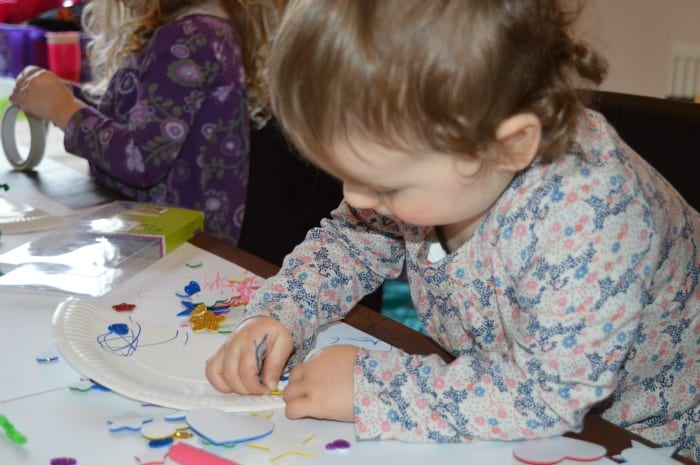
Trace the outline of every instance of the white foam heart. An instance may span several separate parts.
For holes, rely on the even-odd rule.
[[[247,414],[231,414],[215,408],[201,408],[187,412],[185,419],[187,423],[194,432],[206,440],[216,445],[226,445],[260,439],[270,434],[274,428],[274,424],[271,420],[258,416],[254,416]]]
[[[597,460],[605,456],[606,450],[603,446],[572,438],[564,437],[559,437],[524,441],[517,444],[513,447],[513,454],[516,459],[527,464],[540,465],[552,465],[567,459],[577,461],[590,461]]]

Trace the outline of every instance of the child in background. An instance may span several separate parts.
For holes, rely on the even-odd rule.
[[[196,0],[182,1],[150,0],[138,1],[104,0],[89,2],[83,14],[85,31],[93,37],[89,51],[93,81],[72,93],[57,76],[36,67],[29,67],[19,76],[11,100],[27,112],[51,121],[65,131],[64,143],[66,150],[88,160],[92,174],[99,183],[138,201],[187,207],[205,211],[205,231],[232,244],[237,243],[244,214],[249,170],[249,119],[264,120],[267,95],[263,66],[269,47],[268,21],[274,12],[273,4],[265,0]]]
[[[606,67],[596,54],[570,36],[575,15],[553,0],[366,0],[290,1],[270,57],[272,107],[292,141],[306,157],[344,182],[344,202],[287,257],[280,272],[257,291],[246,310],[247,316],[224,346],[207,362],[207,377],[219,391],[261,395],[274,388],[284,368],[291,369],[284,395],[287,416],[354,421],[358,438],[432,442],[538,439],[581,429],[584,417],[594,407],[608,420],[699,460],[700,306],[700,217],[659,174],[625,144],[601,115],[582,106],[575,89],[586,81],[601,82]],[[456,357],[450,364],[438,357],[331,346],[304,360],[320,325],[343,318],[362,296],[400,273],[405,264],[414,305],[427,333]]]

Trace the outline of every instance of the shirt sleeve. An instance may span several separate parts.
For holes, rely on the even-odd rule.
[[[414,442],[465,442],[473,440],[515,440],[550,436],[581,429],[584,417],[592,405],[608,397],[616,387],[619,369],[635,339],[648,283],[648,264],[657,262],[651,231],[655,230],[647,205],[639,201],[627,183],[612,183],[608,192],[601,188],[600,197],[576,198],[573,187],[563,187],[563,192],[548,192],[536,208],[511,206],[513,222],[493,229],[498,246],[489,258],[492,269],[507,270],[511,277],[509,284],[488,274],[493,272],[483,267],[480,282],[492,284],[489,304],[475,300],[475,307],[451,301],[445,305],[460,305],[465,313],[463,344],[454,352],[458,357],[449,364],[437,357],[414,356],[398,351],[387,352],[361,351],[356,361],[354,380],[356,431],[360,439],[396,439]],[[575,210],[568,201],[579,202]],[[501,340],[488,340],[489,335]]]
[[[84,107],[71,118],[65,132],[64,145],[68,151],[88,160],[92,167],[127,185],[144,190],[164,180],[181,154],[181,149],[192,129],[192,124],[198,112],[205,111],[201,104],[206,99],[205,88],[213,83],[221,71],[215,52],[211,46],[199,46],[187,54],[183,53],[189,34],[200,34],[201,28],[191,30],[173,25],[160,30],[152,41],[152,48],[141,53],[138,66],[128,66],[117,72],[109,85],[106,96],[110,104],[103,108]],[[200,37],[189,37],[198,44],[204,39]],[[231,56],[240,57],[240,53],[230,52]]]
[[[376,214],[369,210],[354,210],[344,202],[331,215],[331,219],[322,220],[321,227],[312,229],[307,235],[306,239],[286,257],[278,274],[267,280],[255,294],[246,308],[245,317],[267,315],[279,320],[290,330],[295,341],[295,353],[289,365],[289,369],[305,356],[315,343],[317,329],[322,324],[343,318],[362,297],[377,289],[385,279],[398,277],[402,270],[404,257],[404,247],[399,225],[391,219]]]

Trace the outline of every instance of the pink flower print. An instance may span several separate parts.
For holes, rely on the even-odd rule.
[[[279,284],[276,284],[273,288],[274,292],[279,293],[284,293],[286,290],[283,285]]]
[[[389,433],[391,430],[391,424],[387,421],[382,421],[381,424],[381,428],[382,432],[387,433]]]
[[[425,410],[427,406],[427,404],[424,399],[420,398],[416,400],[415,407],[419,410]]]
[[[626,225],[623,225],[620,231],[617,236],[617,240],[622,240],[627,234],[629,229],[629,225],[628,224],[624,224]]]
[[[368,396],[363,396],[363,398],[361,400],[361,405],[364,407],[368,407],[371,405],[371,401]]]
[[[630,410],[630,405],[628,404],[624,404],[621,409],[620,415],[622,420],[626,420],[629,416]]]
[[[524,237],[527,233],[527,229],[525,225],[521,223],[517,225],[515,229],[515,233],[516,237],[520,238]]]
[[[367,426],[363,423],[357,423],[356,425],[356,429],[357,429],[359,433],[366,433],[367,431]]]
[[[568,203],[575,203],[579,198],[578,194],[575,192],[569,192],[571,193],[567,194],[565,198]]]
[[[126,163],[128,169],[135,172],[140,173],[145,173],[145,166],[142,155],[139,149],[134,145],[133,140],[130,140],[127,146],[125,151],[127,156]]]
[[[560,222],[556,222],[552,225],[551,230],[551,231],[555,233],[559,233],[561,230],[562,229],[561,224]]]
[[[324,299],[325,299],[328,301],[335,301],[336,299],[336,292],[332,290],[326,290],[323,294]]]
[[[640,237],[641,241],[647,241],[647,240],[649,236],[649,230],[647,229],[643,229],[640,233]]]
[[[482,416],[478,416],[475,420],[478,426],[484,426],[486,423],[486,419]]]
[[[436,377],[433,383],[435,389],[440,391],[444,389],[445,385],[445,382],[443,377]]]
[[[650,407],[651,407],[655,406],[657,402],[657,398],[656,395],[652,394],[649,394],[646,399],[645,402],[646,405]]]

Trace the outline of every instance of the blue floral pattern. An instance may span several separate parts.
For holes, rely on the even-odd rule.
[[[92,174],[98,182],[136,200],[198,209],[205,211],[205,229],[215,236],[236,245],[244,216],[249,170],[249,125],[245,80],[240,41],[230,22],[211,16],[189,14],[160,27],[142,51],[114,75],[97,108],[88,107],[76,113],[66,129],[64,142],[67,150],[88,160]]]
[[[266,282],[248,306],[247,315],[267,314],[283,322],[295,336],[296,350],[290,366],[301,360],[312,345],[319,325],[343,317],[363,295],[399,274],[405,266],[415,308],[428,334],[457,358],[449,364],[438,357],[361,350],[354,366],[355,431],[360,439],[395,439],[417,442],[462,442],[476,440],[512,440],[543,437],[581,430],[584,416],[593,408],[610,420],[664,446],[674,446],[699,461],[698,429],[700,424],[700,319],[699,250],[700,216],[642,159],[623,143],[601,115],[587,110],[580,117],[576,138],[578,148],[550,164],[536,162],[513,181],[484,218],[474,236],[455,252],[433,263],[427,257],[430,246],[438,240],[433,230],[397,222],[371,212],[342,205],[287,258],[280,273]]]

